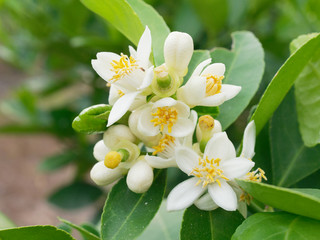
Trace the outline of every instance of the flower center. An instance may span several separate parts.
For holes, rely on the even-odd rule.
[[[170,107],[164,106],[166,107],[158,107],[156,112],[150,114],[155,117],[150,121],[153,122],[155,127],[158,126],[160,126],[160,131],[162,132],[165,126],[167,125],[168,129],[168,133],[171,133],[172,129],[172,126],[177,122],[178,114],[175,108],[174,107]]]
[[[210,75],[212,74],[204,76],[206,77],[206,97],[211,96],[221,92],[220,90],[221,90],[222,81],[224,78],[224,76]]]
[[[220,163],[220,159],[219,158],[215,159],[209,159],[207,156],[205,160],[199,157],[199,164],[198,162],[199,167],[195,167],[189,175],[191,175],[195,176],[199,178],[199,180],[196,185],[199,185],[202,181],[202,187],[206,187],[208,184],[216,182],[218,183],[221,188],[221,183],[219,179],[220,178],[227,180],[229,180],[228,178],[223,175],[223,171],[219,168]]]
[[[138,68],[138,65],[135,59],[131,56],[130,55],[130,59],[128,56],[121,53],[121,57],[120,57],[119,61],[113,60],[111,63],[112,66],[111,71],[115,73],[114,74],[112,78],[111,77],[110,82],[115,82],[132,72],[134,70]]]
[[[157,153],[162,152],[165,150],[166,146],[167,146],[171,143],[174,143],[175,139],[175,138],[169,135],[165,134],[165,135],[159,142],[157,146],[152,147],[154,150],[155,148],[155,150],[152,155],[156,155]]]

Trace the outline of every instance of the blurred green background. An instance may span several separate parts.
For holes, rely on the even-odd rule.
[[[76,133],[71,127],[72,120],[83,108],[100,103],[108,103],[108,90],[104,81],[92,70],[90,61],[94,58],[97,52],[106,51],[128,53],[129,41],[104,20],[88,10],[77,0],[58,1],[54,0],[0,0],[0,150],[2,154],[0,164],[0,209],[21,225],[40,224],[41,213],[37,213],[33,220],[21,218],[23,209],[24,198],[31,197],[31,207],[34,196],[47,197],[50,203],[55,206],[54,211],[59,209],[69,209],[75,217],[79,217],[80,208],[85,208],[87,212],[80,219],[93,220],[98,216],[105,197],[104,191],[92,184],[88,177],[88,173],[95,161],[92,155],[92,146],[101,136],[89,136]],[[281,1],[265,0],[145,0],[150,4],[163,16],[171,30],[187,32],[193,37],[196,49],[211,49],[215,47],[230,47],[232,41],[230,35],[233,31],[244,30],[252,31],[261,42],[265,51],[266,70],[260,89],[247,110],[228,130],[232,140],[239,144],[251,107],[255,105],[272,77],[289,56],[289,44],[291,40],[302,34],[319,31],[320,27],[320,0],[285,0]],[[26,187],[34,188],[38,181],[47,181],[40,189],[41,195],[36,190],[33,197],[31,191],[21,192],[18,187],[28,180],[23,176],[24,166],[37,170],[28,176],[38,173],[41,180],[32,179]],[[21,138],[29,138],[37,136],[36,140],[30,143],[30,148],[21,148],[25,141],[17,143]],[[177,177],[173,171],[170,175],[169,187]],[[27,156],[40,147],[43,154]],[[21,201],[20,205],[10,199],[16,195]],[[48,224],[52,224],[51,219],[46,219]],[[13,189],[14,194],[8,194]],[[47,176],[54,176],[47,180]],[[25,161],[30,158],[35,160]]]

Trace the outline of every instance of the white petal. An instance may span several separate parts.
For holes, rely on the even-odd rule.
[[[170,107],[176,105],[177,101],[175,99],[168,97],[164,98],[163,98],[154,103],[153,107],[151,108],[155,109],[159,107],[163,107],[167,106]]]
[[[137,53],[135,49],[131,46],[129,44],[129,48],[130,56],[131,56],[136,59],[137,59]]]
[[[193,123],[190,119],[182,118],[178,118],[177,122],[172,126],[171,131],[172,132],[169,132],[167,127],[165,127],[163,132],[174,137],[185,137],[192,133],[194,131],[194,127]]]
[[[101,162],[96,163],[91,170],[90,175],[91,179],[98,185],[107,185],[117,180],[122,177],[124,169],[118,167],[113,169],[110,169],[105,166],[103,161],[99,161]]]
[[[110,105],[114,105],[116,101],[120,98],[119,91],[120,89],[123,93],[122,89],[121,89],[117,86],[113,84],[112,84],[110,88],[109,94],[109,98],[108,101]]]
[[[250,159],[252,159],[255,153],[254,151],[256,138],[256,129],[254,121],[251,121],[247,126],[244,132],[243,142],[243,146],[241,156]]]
[[[190,134],[183,138],[182,144],[185,146],[192,148],[190,147],[192,147],[193,137],[193,133],[197,124],[198,116],[197,112],[193,110],[191,110],[189,119],[190,119],[193,124],[193,129],[191,133],[192,134]]]
[[[195,206],[199,208],[201,210],[207,211],[211,211],[219,207],[212,199],[209,193],[206,193],[200,198],[194,202]]]
[[[107,126],[109,127],[110,126],[120,119],[128,110],[136,97],[139,93],[140,92],[131,92],[133,93],[128,93],[119,98],[118,100],[113,106],[111,110],[110,114],[108,118],[108,122]]]
[[[221,92],[225,94],[226,98],[225,100],[228,100],[234,98],[241,90],[241,86],[238,86],[226,84],[222,84],[221,88]]]
[[[139,61],[139,65],[145,69],[146,69],[149,63],[149,59],[151,51],[151,33],[148,27],[146,26],[145,30],[140,39],[138,44],[137,51],[137,58]]]
[[[201,75],[205,75],[210,74],[219,76],[223,76],[225,72],[225,65],[222,63],[214,63],[205,68]]]
[[[192,172],[194,167],[198,167],[198,163],[199,155],[192,150],[186,147],[180,147],[176,149],[175,153],[175,157],[178,167],[184,172],[189,175]]]
[[[193,53],[193,41],[190,35],[186,33],[178,32],[171,32],[168,36],[165,41],[164,48],[164,53],[165,63],[168,68],[173,70],[181,77],[185,75],[189,63]]]
[[[152,156],[146,155],[145,158],[148,164],[154,168],[162,169],[165,168],[173,167],[177,167],[177,164],[174,157],[170,158],[164,158],[156,156]]]
[[[198,178],[193,177],[179,184],[172,190],[168,196],[167,201],[167,210],[170,211],[177,210],[181,210],[186,208],[192,205],[196,199],[198,199],[203,193],[206,189],[207,188],[202,188],[202,185],[196,185]]]
[[[153,117],[151,114],[151,107],[147,107],[141,111],[138,119],[137,130],[142,134],[146,136],[155,136],[160,133],[159,126],[157,126],[155,127],[153,122],[150,121],[154,118]]]
[[[112,148],[122,140],[127,140],[131,142],[135,142],[136,140],[136,138],[130,130],[128,126],[120,124],[116,125],[114,125],[108,128],[105,132],[103,136],[103,140],[106,147]]]
[[[148,87],[149,87],[153,79],[154,74],[153,69],[153,65],[152,67],[148,68],[145,73],[145,75],[143,81],[141,85],[138,89],[139,90],[143,90]]]
[[[93,149],[93,154],[96,160],[100,161],[104,161],[106,154],[111,150],[105,145],[103,140],[99,140],[101,141],[98,141],[95,145]]]
[[[211,63],[211,58],[210,58],[206,60],[205,60],[198,65],[193,72],[191,76],[191,78],[193,77],[200,76],[201,73],[204,67]]]
[[[235,158],[236,156],[236,152],[234,147],[232,143],[227,136],[226,132],[222,132],[220,133],[215,133],[211,139],[208,142],[205,149],[204,154],[204,155],[209,157],[210,159],[215,158],[213,159],[220,158],[222,162],[223,161],[224,161]]]
[[[205,78],[201,77],[191,77],[188,82],[184,86],[179,89],[177,95],[178,99],[186,103],[191,106],[195,106],[198,105],[205,96],[206,88],[206,83]]]
[[[147,191],[150,187],[153,181],[153,170],[144,160],[140,160],[131,167],[128,173],[126,181],[129,189],[134,192],[137,193],[143,193]]]
[[[235,211],[237,208],[237,198],[235,193],[228,183],[224,180],[222,179],[220,180],[221,184],[221,188],[218,184],[219,183],[209,184],[208,189],[208,191],[211,197],[216,204],[220,207],[228,211]]]
[[[220,93],[210,96],[203,98],[198,105],[203,106],[218,106],[225,102],[226,100],[226,96],[225,94],[221,92],[222,93]]]
[[[181,118],[189,118],[190,114],[190,108],[184,103],[180,101],[176,101],[176,104],[174,106],[178,114],[178,117]]]
[[[115,74],[109,70],[112,68],[112,67],[110,63],[114,60],[118,61],[120,58],[120,56],[114,53],[110,52],[99,52],[97,55],[97,59],[93,59],[91,62],[93,69],[97,72],[100,77],[107,81]]]
[[[247,174],[255,164],[254,162],[245,158],[239,157],[237,158],[231,159],[227,161],[223,161],[220,166],[223,171],[223,175],[224,175],[230,180],[241,177]]]

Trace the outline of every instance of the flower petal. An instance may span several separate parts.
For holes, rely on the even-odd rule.
[[[174,137],[185,137],[192,133],[194,130],[194,126],[193,122],[189,119],[183,118],[178,118],[177,122],[172,126],[171,131],[172,132],[168,132],[168,128],[166,127],[165,127],[163,132]]]
[[[219,207],[212,199],[209,193],[206,193],[200,198],[194,202],[195,206],[199,208],[200,210],[209,211],[215,210],[215,209]]]
[[[145,30],[140,39],[137,48],[137,58],[139,61],[139,65],[145,69],[147,69],[149,63],[149,59],[151,51],[151,33],[147,25],[145,29]]]
[[[177,164],[174,157],[170,158],[164,158],[157,156],[153,156],[147,155],[146,154],[145,159],[150,166],[154,168],[161,169],[171,167],[177,167]]]
[[[210,96],[206,97],[202,99],[201,100],[198,104],[198,105],[203,106],[218,106],[225,102],[226,100],[226,96],[223,92]]]
[[[254,150],[256,138],[256,129],[254,121],[251,121],[247,126],[244,132],[243,142],[243,146],[242,151],[240,156],[245,158],[252,159],[255,154]]]
[[[227,161],[223,161],[220,166],[223,171],[223,175],[224,175],[230,180],[241,177],[247,174],[255,164],[254,162],[248,159],[240,157],[232,159],[231,159]]]
[[[166,107],[164,106],[170,107],[176,105],[177,101],[175,99],[168,97],[164,98],[163,98],[154,103],[153,107],[151,108],[155,109],[159,107]]]
[[[137,59],[137,53],[135,49],[131,46],[129,44],[129,48],[130,56],[131,56],[136,59]]]
[[[181,210],[186,208],[192,205],[196,199],[198,199],[203,193],[206,189],[207,188],[202,188],[202,185],[196,185],[198,179],[194,177],[187,180],[179,184],[172,190],[168,196],[167,201],[167,210],[170,211],[177,210]]]
[[[221,92],[225,94],[226,98],[225,100],[228,100],[234,98],[241,90],[241,86],[237,86],[228,84],[222,84],[221,88]]]
[[[194,106],[199,105],[199,104],[203,98],[204,100],[206,89],[206,83],[205,79],[206,78],[194,76],[196,77],[191,77],[187,83],[183,87],[179,88],[177,94],[178,100],[180,100],[184,102],[190,106]]]
[[[128,93],[119,98],[113,106],[110,113],[108,118],[108,122],[107,127],[111,126],[113,124],[121,118],[128,110],[136,97],[140,92],[130,92],[132,93]]]
[[[113,84],[112,83],[109,91],[109,97],[108,101],[110,105],[114,105],[116,101],[120,98],[119,91],[120,89],[122,92],[124,91],[117,86]]]
[[[154,176],[152,167],[149,166],[144,160],[140,160],[131,167],[128,173],[126,181],[129,189],[134,192],[137,193],[143,193],[147,191],[150,187],[153,181]]]
[[[99,140],[101,141],[98,141],[95,145],[93,149],[93,154],[96,160],[100,161],[104,161],[106,154],[111,150],[105,145],[103,140]]]
[[[201,73],[204,67],[211,63],[211,59],[212,60],[210,57],[209,59],[205,60],[198,65],[193,72],[191,76],[191,78],[193,77],[200,76]]]
[[[114,53],[110,52],[99,52],[97,55],[97,59],[93,59],[91,62],[93,68],[101,78],[102,78],[106,81],[110,81],[108,80],[115,74],[109,70],[112,68],[112,67],[110,63],[114,60],[118,61],[120,58],[120,56]]]
[[[141,85],[138,89],[139,90],[143,90],[148,87],[149,87],[153,79],[154,74],[153,70],[153,66],[149,68],[148,68],[145,73],[145,75],[143,81]]]
[[[181,118],[189,118],[190,114],[190,108],[185,103],[180,101],[176,101],[176,104],[174,106],[178,114],[178,117]]]
[[[105,166],[103,161],[99,161],[101,162],[96,163],[91,170],[90,175],[91,179],[98,185],[107,185],[117,180],[122,177],[123,173],[124,173],[124,169],[118,167],[113,169],[108,168]]]
[[[175,152],[175,157],[178,167],[184,172],[189,175],[192,172],[194,167],[198,167],[198,162],[199,156],[197,153],[190,149],[186,147],[180,146],[182,147],[178,147]]]
[[[213,159],[220,158],[222,162],[223,161],[224,161],[235,158],[236,156],[236,152],[234,147],[232,143],[229,139],[226,133],[227,132],[218,132],[213,135],[213,136],[208,142],[204,152],[204,155],[209,157],[210,159],[215,158]]]
[[[139,118],[138,117],[137,129],[139,132],[140,133],[145,136],[156,136],[160,131],[158,125],[156,128],[151,120],[153,119],[153,116],[151,114],[151,106],[150,108],[149,106],[142,110],[141,110]]]
[[[210,74],[219,76],[223,76],[225,72],[225,65],[222,63],[214,63],[205,68],[201,75],[205,75]]]
[[[208,190],[208,191],[211,197],[216,204],[220,207],[228,211],[235,211],[237,208],[237,198],[235,193],[231,187],[225,180],[222,179],[220,180],[221,184],[221,188],[218,183],[210,184],[209,183]]]

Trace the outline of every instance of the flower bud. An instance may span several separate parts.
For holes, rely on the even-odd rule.
[[[145,156],[141,156],[138,161],[138,162],[133,165],[130,169],[127,176],[127,184],[130,190],[136,193],[143,193],[147,191],[150,187],[152,185],[153,179],[153,171],[152,167],[150,167],[144,159]]]
[[[190,35],[186,33],[178,32],[171,32],[168,36],[165,41],[164,48],[164,53],[165,63],[167,67],[168,67],[170,71],[171,69],[175,72],[176,72],[179,77],[182,77],[186,75],[188,66],[189,63],[193,53],[193,41]]]
[[[200,148],[202,152],[203,152],[207,143],[214,133],[220,132],[223,130],[219,121],[215,120],[210,116],[208,115],[204,115],[199,118],[199,121],[197,125],[196,134],[197,140],[200,144]]]
[[[121,140],[127,140],[131,142],[135,142],[136,140],[136,138],[130,130],[128,126],[124,125],[114,125],[110,127],[109,127],[105,133],[104,132],[103,140],[106,146],[110,148],[111,148]]]
[[[126,170],[122,168],[116,168],[112,169],[108,168],[105,166],[103,161],[99,161],[101,162],[96,163],[91,170],[90,175],[91,179],[98,185],[107,185],[117,180],[123,176],[125,174]]]
[[[98,141],[95,145],[93,149],[93,154],[96,160],[100,161],[104,161],[106,155],[110,150],[110,149],[106,147],[103,140],[99,140],[101,141]]]

